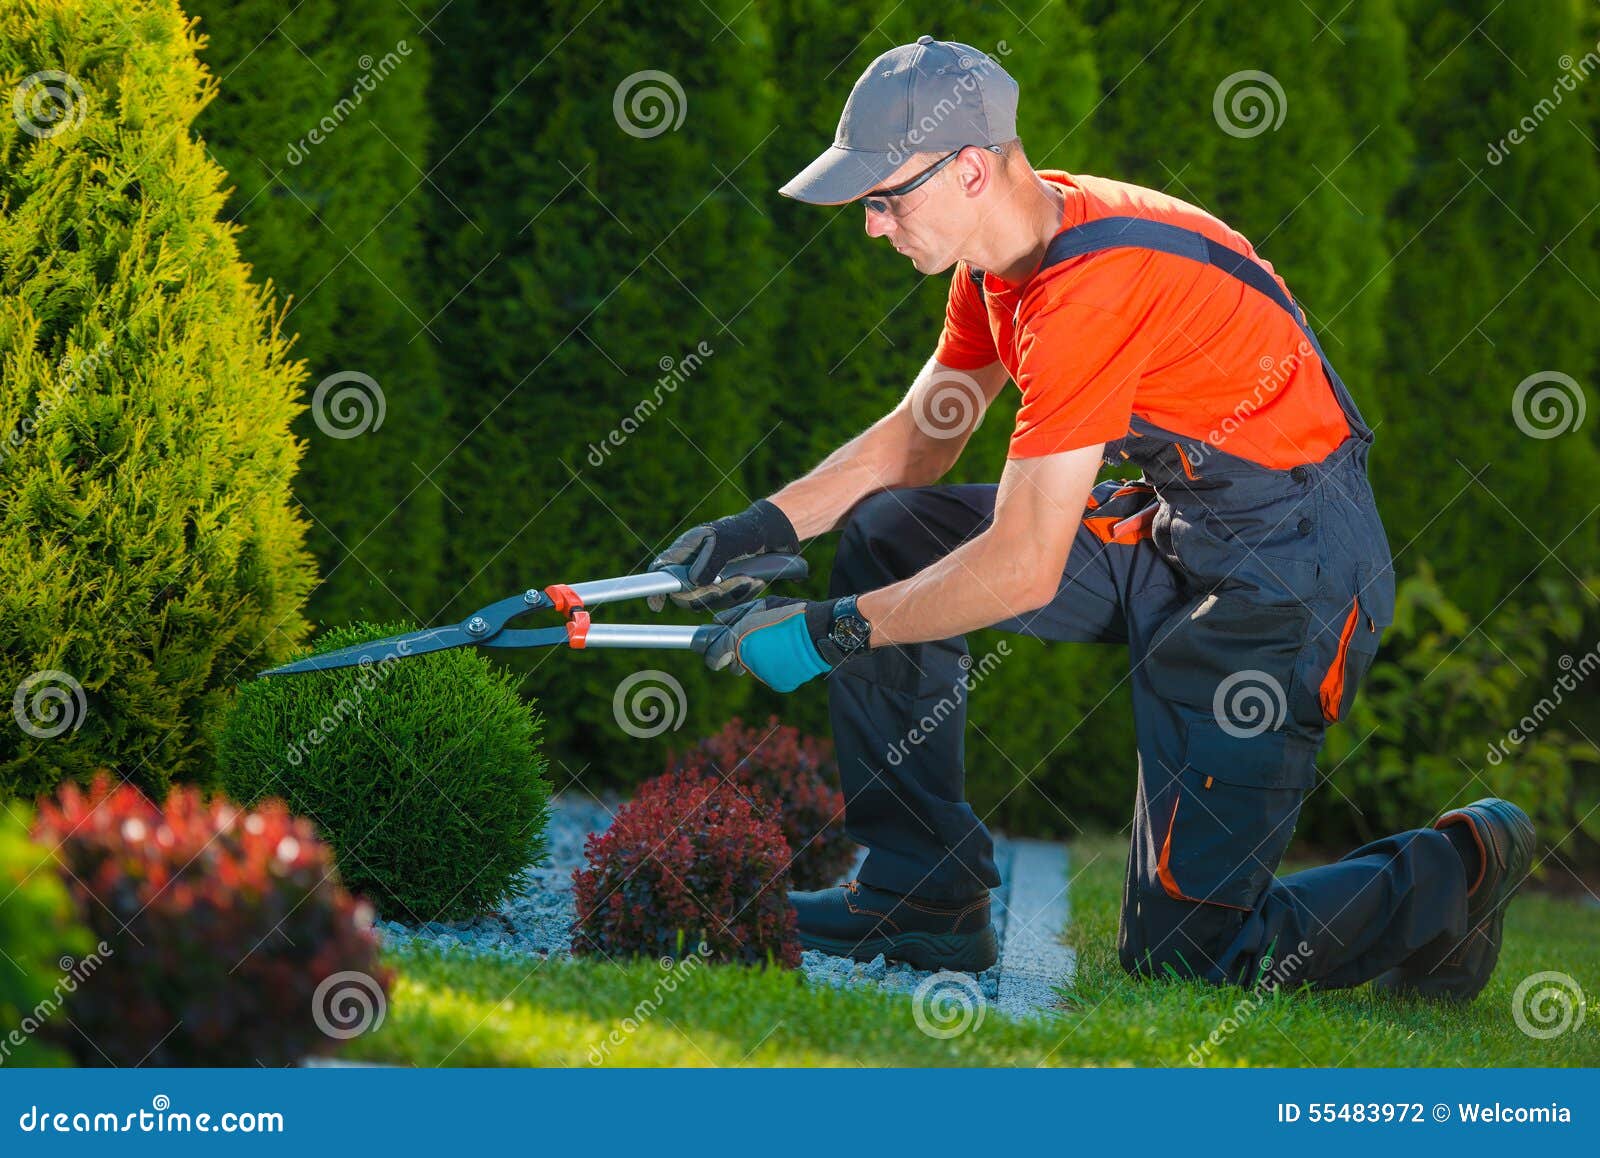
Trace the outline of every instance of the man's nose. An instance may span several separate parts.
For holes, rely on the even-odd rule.
[[[885,214],[879,214],[867,209],[865,213],[866,223],[866,231],[869,237],[875,238],[885,236],[891,232],[894,226],[892,219]]]

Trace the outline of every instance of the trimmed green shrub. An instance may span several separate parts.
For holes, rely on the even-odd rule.
[[[589,833],[585,843],[587,865],[573,871],[577,919],[573,927],[573,953],[621,960],[637,956],[676,957],[692,951],[714,961],[795,968],[801,963],[796,912],[787,901],[789,850],[777,820],[755,790],[737,791],[725,780],[692,769],[652,778],[622,807],[604,833]]]
[[[0,89],[18,92],[26,113],[0,117],[0,409],[7,426],[0,454],[0,694],[28,684],[27,700],[42,710],[31,729],[0,728],[0,794],[31,796],[105,764],[159,798],[172,780],[206,782],[215,770],[209,731],[239,673],[283,659],[306,631],[299,610],[314,578],[288,488],[301,451],[289,431],[304,371],[290,360],[267,289],[252,283],[231,226],[218,222],[224,176],[189,130],[215,85],[195,60],[195,40],[174,4],[148,0],[19,0],[0,11]]]
[[[69,989],[79,985],[78,963],[65,956],[83,951],[88,945],[88,938],[76,920],[76,911],[64,885],[52,868],[49,852],[29,840],[25,813],[8,808],[0,811],[0,952],[7,963],[0,975],[0,1065],[35,1066],[62,1062],[63,1055],[47,1043],[42,1032],[57,1017]]]
[[[71,783],[39,810],[38,835],[54,847],[61,873],[106,952],[94,971],[70,996],[63,1024],[50,1026],[81,1066],[290,1065],[309,1055],[332,1053],[342,1040],[381,1021],[392,974],[380,965],[370,907],[358,904],[338,882],[329,850],[304,819],[291,817],[278,800],[245,814],[219,798],[207,804],[195,788],[178,789],[159,808],[132,787],[101,776],[87,794]]]
[[[516,678],[471,648],[450,650],[322,673],[271,677],[243,685],[219,741],[223,786],[244,804],[281,796],[299,814],[310,817],[334,848],[345,884],[371,900],[386,918],[412,923],[465,918],[494,908],[518,890],[523,870],[545,857],[550,788],[539,743],[541,719],[518,694]],[[404,632],[407,624],[358,624],[328,632],[317,642],[318,653]]]
[[[234,184],[225,213],[246,227],[239,241],[246,257],[287,299],[284,328],[297,334],[296,353],[310,368],[304,399],[310,408],[296,426],[309,448],[294,491],[312,519],[309,542],[325,576],[308,605],[311,616],[329,624],[401,617],[429,621],[462,580],[440,591],[444,496],[436,483],[423,481],[444,456],[443,400],[430,317],[437,308],[423,261],[422,223],[433,121],[426,103],[433,39],[422,27],[429,7],[414,0],[308,0],[288,7],[278,0],[185,0],[208,42],[200,57],[221,80],[220,92],[196,126]],[[340,372],[359,372],[374,381],[384,403],[380,421],[373,387],[354,378],[325,390],[318,423],[315,404],[318,385]],[[335,407],[341,388],[350,389],[348,409]]]
[[[804,735],[772,716],[765,725],[746,727],[737,716],[719,732],[669,761],[669,771],[690,771],[728,779],[756,790],[750,803],[760,812],[776,820],[792,853],[789,870],[795,888],[809,890],[833,886],[852,863],[857,847],[844,831],[844,797],[839,788],[839,772],[831,741]]]

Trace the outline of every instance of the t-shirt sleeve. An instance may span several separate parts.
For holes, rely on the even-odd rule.
[[[935,353],[937,361],[954,369],[971,370],[987,366],[999,360],[982,292],[971,279],[968,264],[959,261],[952,276],[944,325]]]
[[[1017,382],[1022,397],[1007,457],[1026,458],[1064,452],[1117,439],[1127,434],[1135,394],[1149,350],[1148,343],[1136,339],[1134,326],[1117,312],[1072,300],[1054,303],[1023,322],[1017,334],[1018,365]]]

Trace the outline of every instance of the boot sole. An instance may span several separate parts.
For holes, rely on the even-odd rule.
[[[998,943],[991,925],[978,932],[966,934],[943,934],[912,932],[866,938],[855,942],[808,934],[803,930],[798,934],[802,947],[869,962],[881,953],[887,960],[905,962],[920,970],[934,971],[945,970],[981,973],[998,961]]]

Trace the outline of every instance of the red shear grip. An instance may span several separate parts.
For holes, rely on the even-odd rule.
[[[582,599],[571,586],[563,584],[556,584],[546,588],[545,593],[552,601],[556,610],[564,614],[573,608],[582,606]]]
[[[566,624],[569,646],[574,649],[585,649],[587,636],[591,621],[590,615],[586,610],[578,609],[572,612]]]

